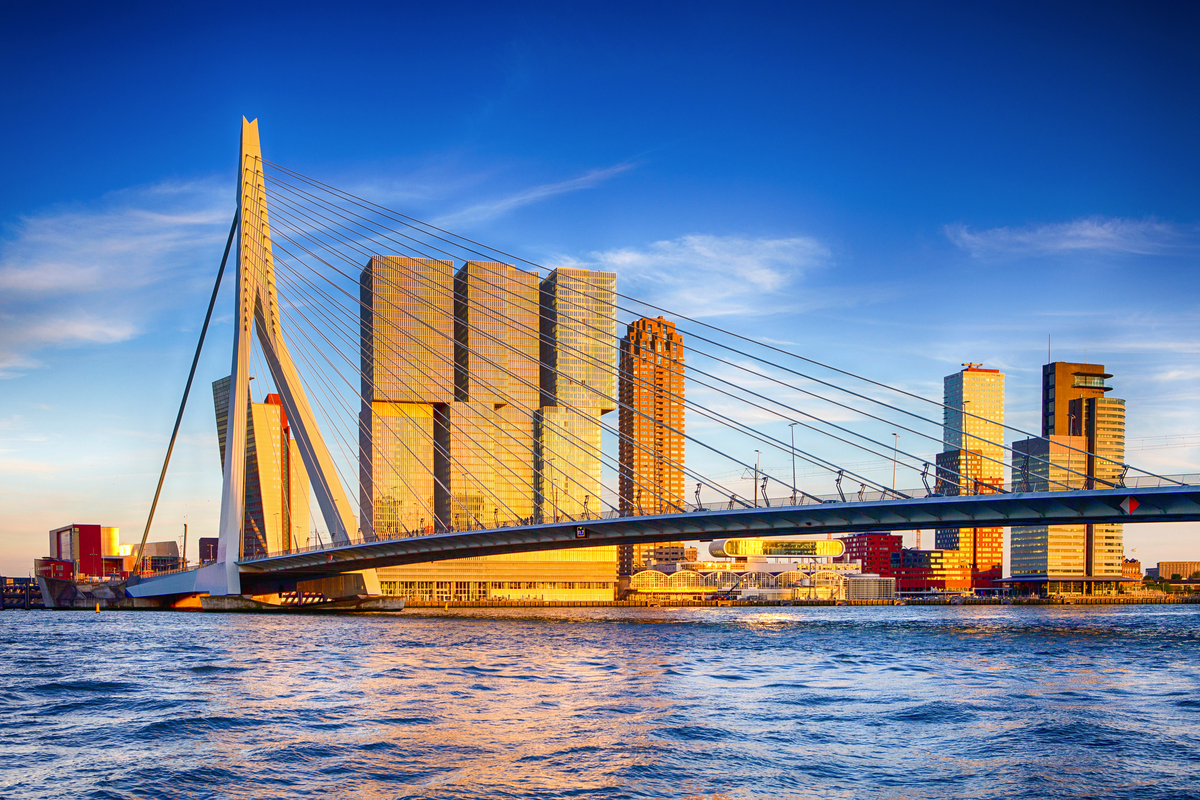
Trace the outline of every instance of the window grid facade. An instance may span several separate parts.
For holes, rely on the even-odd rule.
[[[618,387],[620,399],[619,422],[619,492],[621,514],[660,514],[680,511],[684,504],[684,352],[681,338],[672,322],[660,317],[640,319],[630,324],[621,343]],[[621,574],[631,574],[651,564],[656,557],[654,545],[627,545],[619,547]],[[683,543],[672,543],[681,550]]]
[[[969,365],[944,379],[944,451],[936,457],[938,491],[948,495],[996,493],[1004,482],[1004,429],[1005,375],[998,370]],[[1003,576],[1003,527],[998,527],[936,529],[935,543],[938,550],[961,552],[971,571],[971,585],[975,588],[993,588]]]
[[[612,304],[616,276],[582,270],[555,272],[545,279],[496,262],[467,262],[454,274],[450,262],[375,256],[363,272],[362,370],[364,399],[360,473],[364,528],[384,537],[527,523],[539,519],[582,519],[600,512],[600,413],[612,407],[616,355]],[[612,600],[616,575],[615,546],[447,561],[379,570],[385,589],[420,599],[469,600],[495,599]],[[545,358],[571,372],[569,380],[549,379],[542,365]],[[549,402],[556,399],[579,404],[582,413]],[[591,358],[560,351],[573,347],[585,349]]]

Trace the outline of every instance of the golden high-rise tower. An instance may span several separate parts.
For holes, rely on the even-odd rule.
[[[364,532],[384,537],[521,524],[564,516],[576,519],[600,512],[600,414],[612,406],[615,349],[613,297],[615,275],[584,270],[559,270],[544,280],[500,262],[467,262],[455,271],[451,262],[391,256],[372,256],[361,276],[363,405],[360,432],[361,503]],[[543,599],[548,600],[612,600],[616,576],[616,547],[608,546],[454,560],[380,569],[383,592],[421,600]]]
[[[1043,367],[1042,402],[1042,438],[1013,443],[1012,479],[1016,486],[1029,486],[1029,491],[1058,491],[1066,485],[1075,489],[1105,488],[1120,481],[1123,471],[1125,436],[1125,400],[1105,396],[1113,389],[1105,383],[1113,375],[1106,373],[1103,365],[1055,361]],[[1123,574],[1123,525],[1115,523],[1013,527],[1011,536],[1012,578],[1031,582],[1048,593],[1114,593]],[[1047,459],[1051,464],[1039,463],[1038,458]]]
[[[1004,374],[995,369],[987,369],[977,364],[966,364],[964,369],[944,378],[944,451],[936,457],[940,490],[948,495],[997,493],[1004,482]],[[936,529],[935,544],[938,549],[956,551],[970,564],[973,588],[994,588],[1003,576],[1003,527]]]
[[[619,426],[620,501],[622,514],[661,514],[682,511],[684,502],[684,348],[674,323],[661,317],[643,318],[630,324],[621,343],[619,378],[620,401]],[[621,546],[619,559],[622,574],[630,574],[647,565],[647,559],[660,544]]]

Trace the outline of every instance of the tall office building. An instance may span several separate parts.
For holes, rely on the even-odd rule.
[[[568,392],[566,379],[550,380],[547,394],[541,360],[549,356],[572,376],[603,391],[603,370],[597,372],[573,350],[546,349],[542,338],[570,338],[572,348],[580,329],[596,324],[594,295],[553,274],[547,281],[499,262],[466,262],[455,272],[450,262],[375,256],[361,276],[363,400],[360,469],[364,532],[392,536],[529,523],[544,516],[577,519],[600,510],[599,427],[596,391]],[[465,559],[382,569],[378,572],[384,592],[436,600],[529,599],[567,600],[612,599],[615,582],[616,548],[604,547]],[[548,281],[550,298],[563,307],[556,327],[543,328]],[[593,403],[574,410],[545,403],[559,391],[573,400]],[[582,322],[572,315],[575,289],[588,304]],[[588,286],[594,273],[580,271],[575,283]],[[613,316],[611,282],[607,298],[607,317]],[[611,345],[607,361],[616,359]]]
[[[642,318],[628,325],[626,336],[621,340],[619,374],[619,477],[620,509],[623,514],[664,514],[682,510],[684,503],[684,356],[682,340],[673,323],[660,316],[656,319]],[[654,556],[656,545],[622,545],[619,550],[620,574],[631,574],[647,566]]]
[[[977,364],[965,364],[964,369],[944,378],[944,451],[936,457],[940,492],[950,495],[997,493],[1004,483],[1004,374],[995,369],[986,369]],[[935,536],[936,547],[941,550],[958,551],[969,565],[973,588],[994,588],[1003,575],[1003,527],[937,529]]]
[[[449,520],[439,520],[436,512],[434,459],[435,406],[452,402],[455,396],[453,269],[452,262],[392,256],[372,256],[360,277],[361,325],[360,358],[362,410],[360,416],[360,528],[365,536],[428,532],[449,526]]]
[[[537,437],[535,457],[535,516],[540,519],[589,516],[600,511],[601,431],[600,416],[617,408],[616,363],[615,274],[582,269],[563,269],[553,271],[540,284],[541,314],[541,406],[534,424]]]
[[[553,271],[541,283],[541,385],[544,405],[583,409],[595,409],[602,414],[616,409],[616,360],[615,274],[582,269],[562,268]]]
[[[1081,435],[1076,414],[1071,402],[1088,398],[1101,398],[1112,389],[1104,381],[1113,376],[1104,372],[1104,366],[1069,362],[1054,362],[1043,366],[1042,395],[1042,436],[1061,435]]]
[[[1086,525],[1070,525],[1013,527],[1011,532],[1010,555],[1010,573],[1016,583],[1050,583],[1049,592],[1059,592],[1063,583],[1082,583],[1088,574],[1086,552]],[[1051,435],[1013,442],[1012,471],[1013,491],[1032,492],[1083,488],[1086,478],[1086,441],[1084,437]]]
[[[1056,362],[1043,366],[1042,407],[1042,438],[1013,443],[1012,479],[1017,490],[1038,491],[1091,488],[1119,482],[1123,475],[1125,427],[1125,403],[1120,399],[1105,396],[1110,391],[1103,365]],[[1013,527],[1011,541],[1013,583],[1040,593],[1094,594],[1115,592],[1123,575],[1123,526],[1119,524],[1084,524],[1072,525]]]
[[[533,519],[535,482],[533,453],[536,446],[536,413],[541,403],[540,379],[541,335],[540,280],[536,274],[508,268],[509,288],[507,296],[508,322],[504,332],[509,344],[507,355],[507,404],[498,409],[499,423],[502,427],[497,450],[505,473],[511,477],[506,501],[520,519]]]
[[[308,479],[296,441],[291,438],[287,417],[278,394],[268,394],[264,403],[250,403],[247,418],[244,510],[240,556],[245,557],[290,551],[308,544],[310,520]],[[231,377],[225,377],[212,384],[222,470],[224,467]]]

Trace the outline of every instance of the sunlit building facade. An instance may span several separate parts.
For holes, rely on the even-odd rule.
[[[247,417],[244,509],[240,557],[253,557],[272,553],[289,552],[310,543],[309,483],[296,440],[292,439],[287,417],[279,394],[268,394],[264,403],[250,403]],[[222,470],[224,466],[231,378],[225,377],[212,384]]]
[[[944,378],[944,451],[936,457],[939,492],[947,495],[986,494],[999,492],[1005,477],[1004,421],[1005,375],[999,371],[968,363],[962,370]],[[982,589],[995,588],[1003,573],[1003,527],[937,529],[935,535],[936,548],[960,552],[970,566],[972,587]]]
[[[1079,594],[1109,593],[1117,591],[1117,580],[1123,577],[1123,539],[1120,525],[1079,525],[1068,525],[1012,527],[1010,546],[1011,575],[1014,585],[1023,593],[1056,594],[1060,593]],[[1012,482],[1015,491],[1059,491],[1069,489],[1083,489],[1087,483],[1088,441],[1086,437],[1052,435],[1047,438],[1037,438],[1013,442]]]
[[[894,554],[900,554],[903,548],[901,535],[888,532],[865,532],[840,537],[845,547],[845,553],[839,560],[859,563],[863,572],[892,577],[892,559]]]
[[[594,417],[595,410],[585,414],[562,406],[545,406],[538,410],[535,419],[535,518],[539,521],[550,522],[597,517],[600,511],[600,473],[601,427]]]
[[[1049,491],[1094,488],[1119,483],[1123,477],[1125,429],[1125,400],[1105,396],[1112,389],[1104,383],[1110,376],[1102,365],[1056,362],[1043,366],[1042,415],[1043,438],[1013,442],[1012,471],[1014,491]],[[1043,594],[1096,594],[1115,593],[1124,577],[1123,525],[1119,524],[1083,524],[1071,525],[1013,527],[1010,546],[1012,583],[1019,591]]]
[[[1043,436],[1060,435],[1081,435],[1078,421],[1077,410],[1072,408],[1072,401],[1104,397],[1111,389],[1105,381],[1113,375],[1105,373],[1103,365],[1068,362],[1053,362],[1043,366],[1041,419]]]
[[[897,591],[916,593],[965,593],[977,588],[973,569],[968,554],[958,550],[948,549],[921,550],[905,548],[891,555],[892,567],[890,575],[896,579]]]
[[[365,536],[428,532],[449,526],[436,515],[434,460],[435,406],[452,402],[455,397],[453,264],[447,261],[389,256],[372,256],[360,275],[360,360],[362,408],[359,427],[360,529]]]
[[[361,276],[363,405],[360,430],[360,492],[365,534],[386,537],[524,524],[544,519],[583,519],[600,510],[600,415],[606,408],[596,399],[612,369],[599,369],[570,349],[578,345],[599,356],[601,349],[584,341],[581,331],[611,323],[613,282],[599,284],[607,293],[596,303],[590,271],[574,269],[568,279],[553,272],[547,280],[498,262],[466,262],[456,272],[449,261],[373,257]],[[382,591],[419,600],[448,601],[521,600],[611,600],[617,578],[614,546],[466,559],[379,569]],[[547,356],[577,384],[542,368]],[[546,327],[546,299],[553,302],[554,325]],[[580,407],[555,404],[560,394]],[[569,342],[568,353],[559,353],[558,341]],[[615,362],[615,348],[610,345],[606,363]],[[572,385],[598,388],[574,391]]]
[[[1158,563],[1158,576],[1163,580],[1200,580],[1200,561],[1170,561]]]
[[[620,501],[622,514],[663,514],[682,510],[684,501],[684,357],[682,341],[672,322],[660,317],[656,319],[642,318],[630,324],[621,342],[619,380],[619,429]]]
[[[660,316],[656,319],[642,318],[628,325],[626,335],[621,341],[618,380],[619,400],[619,499],[621,514],[661,514],[682,511],[684,502],[684,354],[682,340],[673,323]],[[655,545],[622,545],[619,551],[620,574],[629,575],[655,563]]]
[[[571,268],[560,268],[551,272],[541,283],[541,385],[544,405],[607,413],[617,408],[616,361],[615,273]]]
[[[552,271],[540,284],[540,368],[541,408],[535,422],[535,518],[546,520],[594,516],[600,509],[601,438],[601,416],[617,409],[617,347],[615,305],[615,274],[582,269],[565,268]]]

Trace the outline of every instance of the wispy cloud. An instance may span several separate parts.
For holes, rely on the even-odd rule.
[[[524,206],[552,197],[594,187],[615,176],[632,169],[635,165],[631,163],[622,163],[607,168],[592,170],[578,177],[563,181],[536,186],[483,203],[477,204],[438,218],[434,224],[443,227],[472,224],[496,218]]]
[[[1152,219],[1138,220],[1119,218],[1089,217],[1067,222],[1017,228],[1005,227],[974,231],[961,224],[946,225],[943,230],[952,242],[975,257],[1003,257],[1062,254],[1091,251],[1104,253],[1159,254],[1184,246],[1195,245],[1196,231],[1173,224]]]
[[[177,291],[179,279],[189,277],[193,267],[211,257],[228,224],[231,201],[226,186],[213,180],[187,183],[165,183],[116,192],[91,205],[59,208],[21,218],[10,226],[0,244],[0,379],[39,365],[36,354],[44,348],[122,341],[134,337],[156,300],[145,288],[171,280]]]
[[[0,457],[0,473],[18,473],[22,474],[35,473],[45,473],[55,471],[57,467],[52,464],[25,459]]]
[[[591,253],[585,259],[559,258],[553,266],[576,266],[618,272],[623,292],[695,316],[715,316],[775,310],[794,304],[788,291],[807,273],[828,263],[831,257],[829,249],[812,237],[756,238],[694,234],[656,242],[640,248],[625,248]]]

